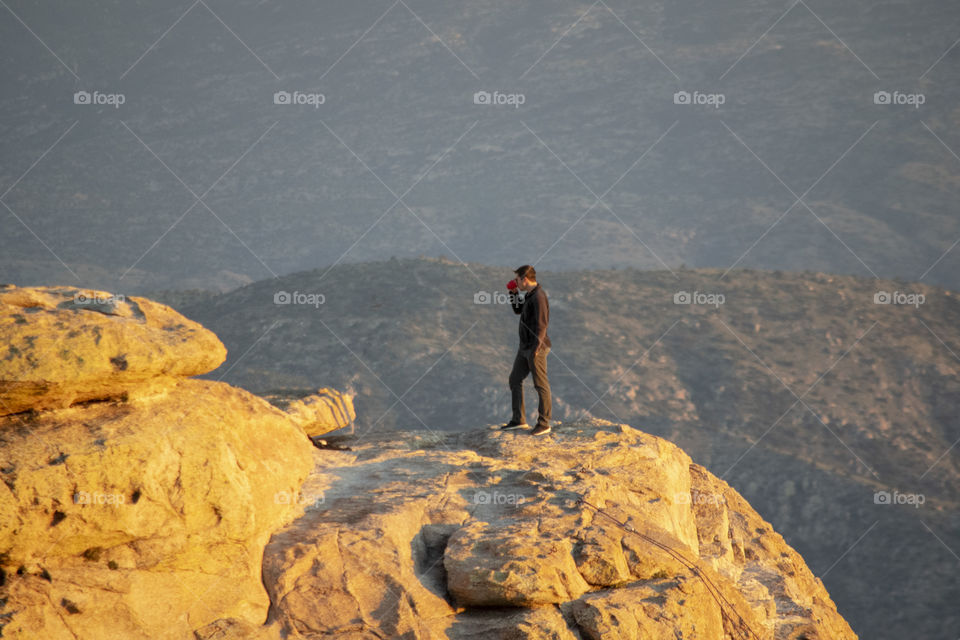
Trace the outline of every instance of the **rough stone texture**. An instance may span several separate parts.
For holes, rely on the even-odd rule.
[[[480,608],[467,610],[446,621],[424,636],[434,638],[455,638],[459,640],[579,640],[583,637],[575,630],[569,627],[564,615],[556,605],[542,605],[529,608]]]
[[[321,462],[300,490],[310,506],[298,520],[274,534],[264,553],[263,577],[273,603],[265,629],[295,638],[565,638],[701,638],[746,637],[748,627],[764,640],[857,638],[801,558],[731,487],[709,474],[673,444],[624,425],[595,420],[555,425],[551,435],[534,439],[525,432],[502,432],[494,428],[449,434],[416,432],[338,439],[354,450],[317,452]],[[581,496],[642,534],[681,553],[697,571],[638,535],[627,532],[577,501]],[[704,577],[730,605],[725,616]]]
[[[226,359],[226,349],[213,333],[166,306],[143,298],[115,296],[107,292],[65,287],[24,288],[0,286],[0,416],[35,409],[63,408],[77,402],[120,397],[127,393],[148,389],[167,378],[197,375],[214,369]]]
[[[697,577],[680,576],[674,578],[639,582],[621,589],[591,593],[572,603],[573,616],[585,637],[594,640],[674,640],[678,638],[695,638],[699,640],[724,640],[724,628],[720,607]]]
[[[4,638],[66,638],[184,639],[196,629],[222,618],[234,618],[259,627],[266,617],[269,601],[260,579],[262,550],[271,532],[303,510],[295,497],[316,452],[299,428],[284,413],[256,396],[222,383],[184,379],[151,395],[30,414],[0,417],[0,566],[5,573],[0,610]]]
[[[246,621],[235,618],[227,618],[217,620],[195,631],[192,637],[196,640],[282,640],[278,627],[266,627],[254,625]]]
[[[591,585],[608,587],[622,584],[630,578],[631,574],[625,554],[619,552],[621,545],[619,531],[609,526],[603,528],[602,523],[598,523],[585,531],[576,547],[574,555],[578,570],[586,581]]]
[[[559,425],[546,437],[489,429],[443,434],[421,432],[337,437],[352,450],[314,449],[303,430],[346,397],[322,393],[297,404],[290,413],[227,384],[183,378],[219,365],[224,349],[213,335],[164,306],[143,299],[115,300],[100,291],[83,300],[69,288],[26,289],[0,288],[0,329],[12,345],[0,369],[0,397],[6,407],[0,429],[0,632],[15,639],[196,638],[200,640],[491,638],[503,639],[692,638],[754,637],[769,640],[856,638],[802,560],[738,494],[665,440],[600,419]],[[588,508],[587,502],[600,507],[627,529]],[[353,418],[352,403],[332,423]]]
[[[303,429],[308,436],[315,437],[351,425],[356,417],[353,401],[353,396],[330,388],[322,388],[315,394],[291,402],[283,408]]]
[[[588,590],[589,586],[579,572],[573,556],[573,541],[569,538],[538,531],[537,521],[523,521],[518,523],[499,523],[473,522],[457,530],[448,541],[443,561],[447,574],[447,587],[457,602],[469,606],[528,605],[559,603],[574,599]]]

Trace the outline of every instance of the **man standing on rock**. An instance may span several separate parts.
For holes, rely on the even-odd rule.
[[[549,309],[546,291],[537,282],[534,266],[524,265],[515,270],[516,279],[508,284],[513,311],[520,316],[519,329],[520,344],[509,378],[509,385],[512,397],[512,419],[500,429],[507,430],[527,427],[525,415],[522,383],[528,374],[532,372],[534,385],[539,397],[539,412],[537,424],[531,434],[540,435],[550,433],[551,395],[547,374],[546,358],[551,348],[551,342],[547,332],[549,317]],[[526,292],[524,298],[520,300],[518,291]]]

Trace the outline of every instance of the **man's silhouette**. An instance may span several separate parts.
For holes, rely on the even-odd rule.
[[[534,384],[539,397],[539,412],[537,424],[531,434],[540,435],[550,432],[551,396],[547,373],[546,358],[552,344],[547,333],[549,318],[549,308],[546,291],[537,283],[535,269],[530,265],[524,265],[515,270],[516,278],[516,289],[511,292],[511,304],[514,312],[520,316],[519,330],[520,344],[509,379],[512,401],[512,419],[500,428],[504,430],[527,427],[525,414],[522,383],[528,374],[532,372]],[[521,302],[517,290],[526,293]]]

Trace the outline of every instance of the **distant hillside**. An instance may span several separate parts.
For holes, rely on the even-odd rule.
[[[672,439],[743,493],[823,575],[842,612],[863,637],[894,638],[923,629],[930,638],[960,621],[951,604],[960,595],[951,571],[937,572],[951,556],[931,531],[947,544],[960,549],[956,496],[960,487],[955,451],[948,451],[960,434],[954,417],[960,413],[960,303],[953,292],[926,285],[821,274],[752,271],[683,270],[671,273],[631,270],[542,272],[540,279],[550,298],[552,351],[548,362],[557,421],[589,415],[628,423]],[[517,317],[503,304],[474,304],[474,293],[502,291],[511,269],[471,264],[468,268],[443,259],[404,259],[340,266],[258,282],[226,294],[183,305],[180,310],[215,331],[229,348],[228,362],[210,375],[261,393],[298,392],[324,385],[357,392],[357,431],[403,428],[453,428],[506,420],[510,411],[506,380],[517,343]],[[875,491],[925,495],[922,508],[874,503]],[[722,305],[674,304],[675,293],[722,294]],[[875,304],[875,293],[923,294],[922,305]],[[313,304],[275,304],[274,296],[281,292]],[[527,381],[527,417],[535,418],[536,397]],[[912,583],[921,567],[926,576],[922,585]]]
[[[960,113],[956,3],[859,0],[830,3],[771,3],[764,0],[576,3],[419,0],[401,3],[268,3],[257,0],[196,4],[112,0],[94,5],[14,3],[0,28],[4,54],[0,183],[7,209],[0,210],[0,273],[4,282],[80,284],[93,286],[130,293],[169,288],[224,288],[327,264],[448,253],[466,260],[508,263],[519,250],[545,256],[540,264],[553,269],[632,267],[648,269],[739,266],[904,277],[960,289],[960,223],[956,214]],[[123,93],[123,107],[73,104],[74,91]],[[877,90],[924,95],[923,106],[874,103]],[[323,94],[323,105],[274,104],[276,91]],[[521,107],[473,103],[477,91],[523,95]],[[674,102],[677,90],[724,97],[722,106]]]

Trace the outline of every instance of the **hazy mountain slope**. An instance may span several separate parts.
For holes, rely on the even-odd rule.
[[[677,272],[615,271],[543,272],[540,279],[550,295],[552,351],[548,363],[558,421],[586,414],[620,420],[669,437],[737,488],[799,548],[836,597],[840,609],[861,635],[883,638],[923,627],[933,637],[956,622],[948,601],[957,595],[952,573],[938,573],[953,560],[949,547],[957,548],[957,469],[955,452],[958,387],[958,303],[953,293],[929,286],[819,274],[746,271],[689,270]],[[323,384],[357,391],[357,431],[397,426],[464,427],[478,420],[501,421],[509,414],[506,379],[517,342],[517,319],[506,306],[474,304],[474,292],[502,290],[511,269],[424,259],[348,265],[261,282],[181,309],[216,332],[229,348],[229,360],[212,375],[256,391],[306,390]],[[922,508],[874,504],[875,490],[925,495]],[[720,307],[673,304],[675,292],[723,293]],[[874,304],[876,291],[924,294],[920,307]],[[324,294],[323,305],[274,305],[275,293]],[[527,415],[533,417],[537,401],[527,381]]]
[[[0,100],[0,128],[7,143],[0,152],[0,183],[11,210],[0,214],[0,272],[8,282],[77,283],[33,233],[88,284],[127,292],[200,286],[213,289],[333,263],[454,253],[465,261],[505,262],[522,247],[553,269],[634,267],[742,266],[904,277],[959,288],[956,250],[945,253],[960,234],[956,162],[959,88],[953,80],[960,49],[951,50],[959,7],[939,1],[768,4],[700,1],[579,4],[476,2],[464,6],[427,0],[332,5],[216,1],[158,8],[143,2],[106,2],[94,7],[10,5],[76,74],[76,79],[14,18],[0,24],[5,94]],[[122,92],[127,100],[119,109],[72,104],[75,90]],[[873,104],[877,90],[924,93],[922,108]],[[273,104],[275,91],[320,92],[326,99],[320,107]],[[520,108],[473,104],[477,90],[524,94]],[[676,91],[724,94],[722,107],[674,104]]]
[[[957,412],[957,322],[960,304],[952,292],[928,286],[827,275],[734,271],[721,280],[719,271],[680,271],[677,279],[665,272],[625,271],[545,272],[541,279],[551,301],[551,380],[558,403],[558,420],[586,410],[605,417],[615,414],[664,428],[680,423],[703,421],[720,430],[756,438],[778,423],[763,439],[766,446],[789,446],[801,432],[810,455],[831,468],[872,477],[866,467],[888,477],[903,477],[904,468],[921,475],[957,437],[951,416]],[[387,426],[420,418],[430,428],[467,426],[462,407],[480,409],[493,422],[506,415],[509,399],[505,381],[517,343],[517,319],[505,304],[473,304],[476,291],[503,291],[511,270],[474,265],[468,268],[427,259],[347,265],[260,282],[184,309],[187,314],[212,327],[229,347],[230,357],[215,374],[257,391],[288,387],[305,389],[324,380],[341,386],[353,384],[366,399],[358,409],[359,426]],[[945,459],[925,477],[926,489],[955,489],[951,460]],[[926,297],[921,306],[874,304],[876,291],[918,292]],[[677,291],[723,294],[722,306],[674,304]],[[274,304],[275,292],[323,294],[323,304]],[[389,389],[404,395],[404,404],[382,416],[396,398]],[[851,448],[841,446],[831,429]]]

